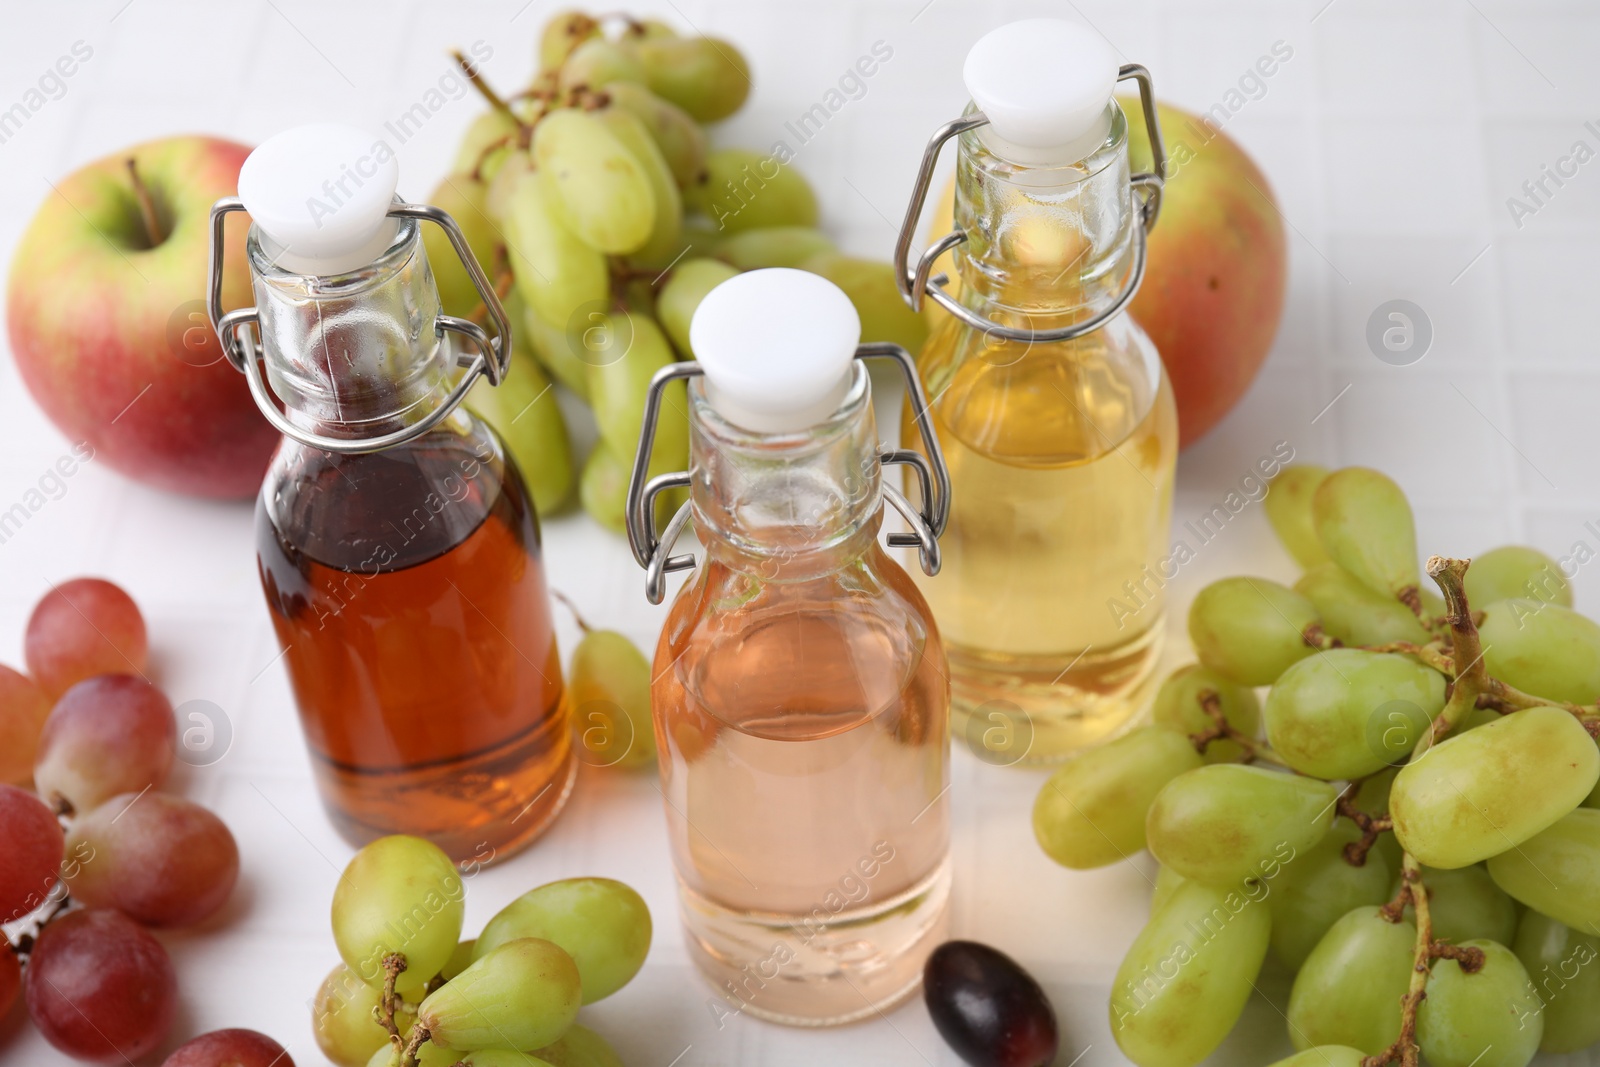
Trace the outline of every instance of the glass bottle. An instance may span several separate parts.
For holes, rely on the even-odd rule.
[[[1001,27],[974,46],[964,73],[975,103],[930,144],[919,191],[900,239],[901,264],[942,141],[958,137],[952,237],[924,257],[923,269],[953,244],[955,298],[935,281],[924,290],[949,309],[926,342],[917,362],[952,479],[952,512],[942,543],[944,571],[924,589],[947,641],[956,729],[985,761],[1005,763],[1054,761],[1118,733],[1137,710],[1162,648],[1172,493],[1178,440],[1172,389],[1152,341],[1123,309],[1144,270],[1144,228],[1153,221],[1161,177],[1129,174],[1127,118],[1110,93],[1117,80],[1139,77],[1149,99],[1148,75],[1139,67],[1118,68],[1114,52],[1093,32],[1061,20],[1037,19]],[[902,270],[913,307],[923,294],[914,271]],[[1153,109],[1145,113],[1161,157]]]
[[[636,555],[651,568],[650,597],[659,602],[665,553],[691,512],[706,558],[676,595],[657,646],[652,701],[666,814],[690,953],[722,997],[714,1006],[719,1025],[740,1012],[791,1025],[831,1025],[872,1015],[913,992],[928,954],[944,938],[950,881],[948,809],[948,685],[941,639],[915,584],[877,541],[886,495],[919,526],[938,566],[931,505],[917,513],[881,481],[869,374],[855,356],[860,324],[845,294],[818,276],[777,268],[738,275],[707,295],[691,324],[698,363],[677,364],[656,377],[640,455],[648,455],[652,424],[667,382],[689,377],[690,473],[643,483],[642,463],[636,469],[629,500]],[[659,544],[647,532],[655,491],[688,483],[691,497]],[[864,346],[862,354],[898,352],[912,381],[910,358],[892,346]],[[670,570],[694,565],[691,557],[671,557]]]
[[[238,336],[241,365],[264,412],[286,435],[266,474],[255,514],[260,575],[325,807],[341,833],[356,844],[393,832],[431,839],[459,863],[500,860],[537,836],[563,807],[576,772],[544,572],[537,515],[521,474],[494,431],[458,403],[475,378],[509,350],[503,312],[472,262],[499,335],[494,343],[473,323],[444,316],[419,230],[424,218],[455,229],[442,211],[394,202],[394,161],[334,209],[333,227],[306,228],[303,205],[321,194],[318,170],[335,175],[374,146],[374,139],[341,126],[289,130],[256,149],[240,174],[241,197],[213,209],[215,272],[224,214],[242,206],[254,219],[246,245],[257,307],[224,317],[212,306],[227,350]],[[467,336],[479,349],[460,381],[450,380],[455,348],[446,331]],[[264,384],[250,333],[237,328],[243,320],[258,324]]]

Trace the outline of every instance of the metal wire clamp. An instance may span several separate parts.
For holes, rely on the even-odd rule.
[[[457,365],[466,369],[441,404],[418,421],[390,433],[370,438],[340,438],[312,433],[293,424],[281,412],[261,370],[259,311],[254,305],[225,312],[222,307],[225,216],[245,210],[238,196],[217,200],[210,212],[211,237],[207,282],[207,314],[229,362],[245,376],[257,407],[277,431],[308,447],[328,452],[355,454],[381,451],[425,435],[458,407],[481,374],[498,386],[508,371],[511,348],[510,323],[492,284],[473,254],[460,227],[447,212],[429,205],[395,202],[387,213],[389,217],[413,219],[441,226],[484,303],[494,335],[470,320],[441,313],[434,322],[438,334],[451,333],[470,341],[471,351],[458,354]]]
[[[1140,224],[1133,229],[1133,259],[1124,288],[1110,305],[1087,320],[1051,329],[1033,330],[999,324],[971,310],[946,290],[944,275],[929,276],[938,257],[968,240],[965,232],[956,228],[928,248],[914,266],[910,264],[911,247],[926,202],[937,162],[945,143],[963,133],[990,123],[982,111],[945,123],[930,139],[921,162],[906,213],[896,241],[894,260],[896,282],[903,299],[918,312],[927,296],[965,324],[992,337],[1029,344],[1061,342],[1074,339],[1095,331],[1123,310],[1137,292],[1145,273],[1147,258],[1147,234],[1159,216],[1163,186],[1167,176],[1167,161],[1149,72],[1140,64],[1121,66],[1117,81],[1134,80],[1138,81],[1143,115],[1152,150],[1155,171],[1133,174],[1129,183],[1140,196]]]
[[[658,538],[655,533],[656,500],[664,491],[691,486],[690,472],[676,472],[646,477],[665,389],[673,382],[703,375],[703,368],[693,361],[670,364],[653,375],[648,391],[627,495],[626,520],[629,542],[637,562],[646,570],[646,597],[652,605],[664,600],[666,574],[695,567],[694,554],[671,555],[673,546],[691,519],[691,503],[681,505]],[[948,523],[950,508],[950,477],[928,408],[927,398],[911,356],[902,347],[887,343],[860,344],[855,353],[856,360],[891,359],[900,370],[914,403],[914,414],[927,456],[910,449],[886,449],[877,456],[881,465],[905,465],[914,472],[920,488],[921,506],[913,506],[897,488],[885,481],[881,487],[885,499],[906,519],[913,532],[889,534],[889,546],[918,548],[920,567],[930,576],[938,574],[941,563],[938,541]]]

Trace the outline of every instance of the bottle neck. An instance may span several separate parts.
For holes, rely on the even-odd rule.
[[[1128,122],[1119,105],[1112,100],[1103,119],[1104,134],[1085,156],[1081,145],[1056,161],[1034,152],[1026,162],[1002,155],[1006,148],[986,126],[967,131],[959,139],[954,224],[968,236],[953,254],[964,296],[970,303],[1011,312],[1037,329],[1086,319],[1110,306],[1126,283],[1134,252],[1134,227],[1139,224],[1129,181]]]
[[[726,422],[707,401],[704,379],[692,380],[689,387],[691,502],[696,527],[711,559],[766,581],[802,581],[832,573],[850,564],[874,543],[882,514],[881,477],[870,383],[865,366],[856,362],[847,393],[835,413],[813,429],[789,434],[756,434]]]
[[[285,269],[276,261],[272,241],[253,226],[247,245],[268,380],[274,393],[283,401],[287,418],[301,428],[330,436],[356,438],[378,436],[416,421],[433,409],[449,389],[449,345],[442,344],[436,326],[441,304],[415,220],[407,219],[396,228],[394,240],[375,262],[356,270],[329,276],[301,275]]]

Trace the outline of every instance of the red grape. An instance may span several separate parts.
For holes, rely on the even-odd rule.
[[[179,797],[152,792],[120,794],[74,820],[67,837],[67,848],[73,860],[64,866],[63,875],[74,897],[91,906],[114,907],[146,926],[186,926],[207,918],[226,902],[238,876],[239,858],[236,842],[225,824],[208,809]]]
[[[33,948],[24,975],[24,994],[29,1016],[46,1039],[68,1057],[119,1065],[139,1058],[155,1049],[164,1039],[175,1017],[177,980],[166,950],[149,932],[124,915],[110,909],[89,909],[65,913],[46,926]]]
[[[0,784],[0,923],[9,922],[28,914],[42,904],[57,881],[64,850],[63,833],[55,815],[33,794],[12,785]]]
[[[176,729],[171,705],[160,691],[143,679],[127,674],[100,675],[74,685],[58,701],[46,721],[33,777],[40,794],[51,801],[63,796],[77,812],[90,810],[115,795],[159,785],[169,770],[174,754]]]
[[[163,1062],[162,1067],[294,1067],[292,1059],[276,1041],[266,1035],[247,1029],[223,1029],[201,1035],[180,1046]]]
[[[0,1021],[6,1017],[16,1002],[21,990],[22,974],[19,958],[8,944],[0,944]]]
[[[26,786],[31,780],[39,737],[50,708],[50,702],[41,689],[29,677],[0,664],[0,781]]]
[[[103,579],[79,578],[59,584],[38,602],[28,622],[23,646],[28,670],[48,695],[54,698],[85,678],[108,673],[130,673],[142,675],[147,665],[147,639],[145,623],[134,601],[120,587]]]
[[[924,967],[924,997],[936,1029],[961,1059],[975,1067],[1041,1067],[1054,1061],[1058,1046],[1057,1022],[1051,1004],[1035,980],[1011,958],[988,945],[967,941],[949,941],[934,951]]]

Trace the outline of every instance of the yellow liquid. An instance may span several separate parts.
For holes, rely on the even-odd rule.
[[[950,318],[931,336],[919,362],[952,483],[952,516],[941,542],[943,566],[936,578],[916,574],[945,642],[952,674],[953,736],[989,763],[1054,761],[1116,734],[1135,713],[1160,652],[1165,603],[1158,563],[1167,554],[1178,425],[1166,372],[1141,360],[1136,348],[1150,345],[1130,322],[1109,340],[1098,333],[1074,342],[1031,346],[986,340]],[[916,426],[906,417],[901,431],[908,447],[918,447]]]

